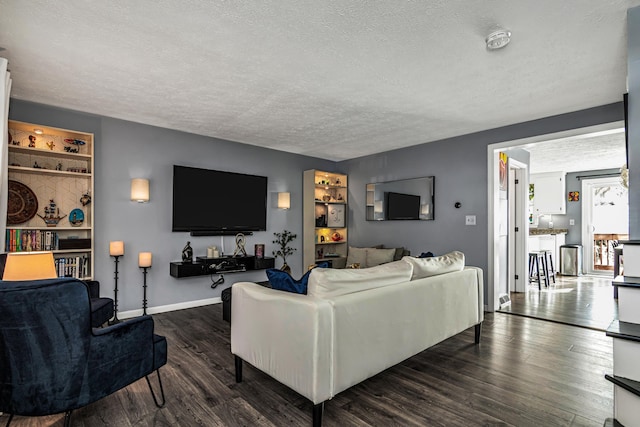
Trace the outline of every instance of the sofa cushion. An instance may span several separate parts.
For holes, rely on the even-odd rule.
[[[307,271],[299,280],[294,279],[289,273],[275,268],[265,270],[269,281],[269,282],[273,289],[290,292],[301,294],[307,294],[307,285],[309,276],[312,270]]]
[[[457,251],[453,251],[443,255],[423,258],[418,258],[406,256],[401,259],[412,265],[412,276],[411,280],[457,271],[461,271],[465,265],[465,258],[464,253]]]
[[[375,247],[349,247],[346,264],[351,265],[355,263],[359,264],[361,269],[375,266],[389,262],[394,261],[397,250],[396,248],[385,249],[378,247],[383,245],[379,245]]]
[[[361,268],[366,268],[366,252],[367,248],[353,247],[349,246],[348,251],[346,264],[349,265],[356,263],[360,265]]]
[[[318,268],[327,268],[329,264],[326,262],[319,263],[308,271],[298,280],[294,279],[288,272],[273,268],[266,270],[267,277],[272,288],[278,290],[301,294],[307,294],[308,281],[311,270]]]
[[[366,251],[366,267],[371,267],[390,262],[394,260],[394,256],[396,252],[396,249],[380,249],[368,248]]]
[[[308,282],[308,294],[317,297],[324,298],[337,296],[391,285],[409,281],[412,276],[412,265],[404,261],[400,260],[368,268],[354,269],[316,269],[312,270]]]

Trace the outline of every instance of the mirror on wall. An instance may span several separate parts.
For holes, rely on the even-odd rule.
[[[366,184],[366,220],[375,221],[400,220],[434,220],[434,176],[424,177]]]

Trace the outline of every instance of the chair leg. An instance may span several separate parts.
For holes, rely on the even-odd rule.
[[[66,411],[64,417],[64,427],[70,427],[71,423],[71,415],[72,411]]]
[[[324,402],[319,403],[313,406],[313,427],[321,427],[322,423],[322,419],[324,406]]]
[[[540,268],[539,257],[537,256],[536,255],[535,262],[536,276],[537,278],[539,290],[541,290],[541,281]]]
[[[481,322],[475,325],[475,344],[479,344],[480,342],[482,326],[482,322]]]
[[[14,416],[14,414],[9,414],[9,418],[7,422],[6,427],[10,427],[9,426]]]
[[[160,394],[162,399],[162,403],[159,403],[148,376],[149,375],[145,376],[145,378],[149,387],[151,393],[155,404],[158,408],[160,408],[164,407],[165,403],[165,396],[162,383],[159,368],[155,371],[157,372],[157,376],[160,389]]]
[[[235,375],[236,383],[238,383],[242,382],[242,359],[236,355],[235,358]]]

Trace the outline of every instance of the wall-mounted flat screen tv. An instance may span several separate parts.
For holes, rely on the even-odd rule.
[[[384,192],[386,220],[416,220],[420,219],[420,196],[418,195],[407,194],[392,192]]]
[[[193,234],[219,234],[261,231],[265,231],[267,224],[267,177],[247,174],[174,165],[173,172],[173,194],[172,231],[187,231]]]

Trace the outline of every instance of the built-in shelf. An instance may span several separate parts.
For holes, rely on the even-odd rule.
[[[51,250],[60,269],[57,274],[68,276],[70,271],[62,271],[63,266],[79,268],[69,261],[80,257],[83,261],[81,279],[93,278],[94,262],[94,205],[90,202],[94,192],[94,134],[17,121],[8,120],[9,135],[7,167],[9,184],[24,189],[26,196],[17,192],[8,195],[15,198],[14,202],[23,199],[24,204],[15,206],[24,206],[21,211],[12,213],[13,217],[6,228],[5,251],[20,251]],[[55,205],[56,215],[61,217],[56,226],[48,226],[40,216],[48,216],[44,209]],[[33,201],[28,192],[32,192],[37,204]],[[29,212],[22,217],[18,213]],[[63,249],[48,249],[58,247]]]
[[[622,322],[618,320],[614,320],[610,325],[606,331],[606,335],[611,337],[633,341],[640,342],[640,324],[630,323],[626,322]]]

